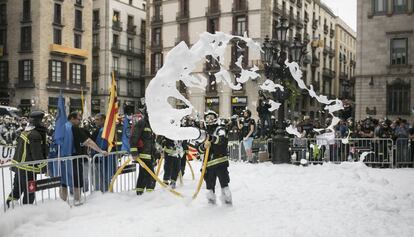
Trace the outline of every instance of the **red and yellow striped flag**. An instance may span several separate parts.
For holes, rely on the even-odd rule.
[[[107,110],[105,123],[102,134],[102,138],[105,139],[108,143],[108,151],[109,153],[114,145],[115,147],[115,142],[114,140],[116,132],[116,123],[118,115],[118,108],[117,93],[117,89],[116,82],[114,76],[114,72],[112,72],[112,82],[111,86],[110,91],[109,105]]]

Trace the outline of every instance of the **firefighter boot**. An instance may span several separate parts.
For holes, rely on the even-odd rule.
[[[232,205],[232,195],[230,190],[228,186],[221,189],[222,194],[221,198],[223,203],[225,203],[227,205]]]
[[[216,204],[216,196],[213,190],[208,190],[207,197],[209,205],[210,204],[214,204],[212,205]]]

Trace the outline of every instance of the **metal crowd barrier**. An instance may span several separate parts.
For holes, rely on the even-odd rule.
[[[396,167],[414,167],[414,141],[411,140],[407,138],[400,138],[396,140],[395,145]]]
[[[100,191],[104,193],[108,191],[111,184],[111,180],[114,178],[113,188],[112,191],[117,192],[129,191],[135,189],[135,185],[137,178],[137,164],[131,160],[129,155],[125,152],[110,152],[107,157],[100,154],[94,155],[91,161],[91,183],[90,187],[92,191]],[[124,163],[125,165],[121,172],[114,177],[117,171]]]
[[[318,163],[329,162],[338,163],[350,161],[359,161],[362,154],[366,153],[364,163],[372,166],[393,167],[393,141],[390,139],[381,139],[379,138],[371,139],[353,138],[348,140],[348,143],[344,143],[342,139],[324,140],[313,138],[312,139],[306,138],[293,138],[291,141],[290,146],[292,161],[295,164],[299,163],[301,159],[305,159],[310,163]]]
[[[48,200],[56,200],[60,197],[66,197],[66,201],[71,205],[76,205],[81,204],[86,200],[87,192],[83,192],[84,181],[89,178],[84,176],[84,164],[88,165],[90,161],[88,156],[76,156],[57,158],[27,162],[23,162],[16,164],[8,164],[0,166],[0,180],[2,187],[0,191],[1,205],[5,213],[10,208],[27,204],[35,204],[42,203]],[[73,201],[70,200],[72,195]]]

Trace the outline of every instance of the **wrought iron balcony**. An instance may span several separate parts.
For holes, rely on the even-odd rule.
[[[335,30],[334,29],[330,29],[330,36],[332,39],[335,35]]]
[[[130,34],[135,35],[136,33],[136,27],[138,26],[134,25],[130,24],[132,25],[128,25],[127,28],[127,33]]]
[[[324,66],[323,71],[323,73],[322,74],[324,78],[328,78],[331,79],[335,77],[335,71],[331,70],[332,69],[326,68]]]
[[[324,33],[327,34],[329,33],[329,26],[328,25],[324,25]]]
[[[122,26],[122,22],[120,21],[113,21],[112,24],[112,29],[116,31],[121,31],[123,30]]]

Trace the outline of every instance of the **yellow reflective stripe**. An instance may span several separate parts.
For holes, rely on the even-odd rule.
[[[117,145],[122,145],[122,142],[116,142]]]
[[[135,152],[139,150],[136,148],[131,148],[130,150],[131,152]]]
[[[220,140],[220,139],[217,135],[216,140],[214,143],[214,144],[218,144]]]
[[[207,162],[207,167],[210,167],[218,164],[223,163],[227,161],[228,161],[228,157],[226,156],[222,157],[221,157]]]
[[[163,148],[164,152],[165,152],[169,154],[174,154],[175,152],[175,150],[173,149],[167,148],[165,147]]]
[[[13,197],[9,196],[7,199],[7,201],[12,201],[19,200]]]
[[[144,159],[151,159],[151,155],[147,154],[139,154],[139,158]]]
[[[148,192],[151,192],[155,190],[153,189],[149,189],[147,187],[146,191]]]
[[[23,170],[27,171],[40,173],[42,171],[40,170],[42,169],[38,168],[32,166],[24,165],[17,165],[16,167]]]
[[[22,157],[21,158],[21,162],[25,162],[26,160],[26,148],[27,144],[24,144],[23,149]],[[26,143],[28,143],[28,139],[27,142],[24,138],[23,141],[24,139]],[[22,139],[24,135],[21,135]]]
[[[146,128],[145,127],[143,131],[152,132],[152,129],[147,127]]]
[[[136,191],[144,191],[144,188],[135,188],[137,189],[133,189]]]

